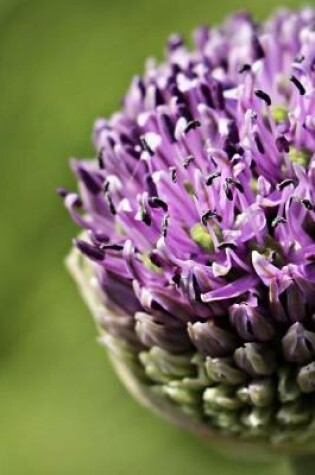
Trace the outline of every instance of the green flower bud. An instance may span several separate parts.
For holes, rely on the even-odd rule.
[[[232,358],[215,358],[207,357],[206,362],[206,370],[209,377],[212,380],[219,383],[224,383],[228,385],[236,385],[240,384],[246,380],[247,376],[244,372],[237,368],[236,368]]]

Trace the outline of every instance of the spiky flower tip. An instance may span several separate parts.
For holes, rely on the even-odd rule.
[[[114,360],[138,389],[147,403],[204,432],[266,442],[270,444],[311,444],[315,439],[315,30],[315,9],[307,8],[298,12],[280,11],[266,23],[256,24],[246,12],[235,15],[218,28],[201,27],[194,32],[194,49],[188,49],[180,35],[174,35],[168,40],[165,63],[148,62],[143,76],[134,79],[119,111],[110,118],[96,120],[94,136],[97,159],[71,162],[79,184],[79,194],[59,190],[72,217],[85,233],[75,241],[76,250],[70,264],[92,306],[101,332],[101,339],[109,348]]]

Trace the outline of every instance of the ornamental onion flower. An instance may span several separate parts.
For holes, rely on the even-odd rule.
[[[79,193],[59,189],[72,218],[83,229],[68,260],[68,264],[95,316],[100,333],[100,340],[108,349],[112,359],[127,386],[142,402],[186,427],[204,434],[263,443],[271,447],[311,447],[315,440],[315,59],[315,9],[305,8],[297,12],[283,10],[264,23],[256,24],[247,13],[236,14],[218,28],[200,27],[193,34],[193,49],[188,48],[180,35],[172,35],[167,44],[165,62],[161,64],[149,59],[143,76],[134,78],[119,111],[110,118],[97,120],[94,128],[95,160],[72,160],[71,165],[79,184]]]

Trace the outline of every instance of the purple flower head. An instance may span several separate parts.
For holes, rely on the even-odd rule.
[[[315,437],[312,414],[315,410],[315,72],[315,9],[306,8],[298,12],[282,10],[265,23],[256,24],[247,13],[235,15],[218,28],[199,28],[194,35],[194,48],[190,50],[180,35],[172,35],[167,43],[166,60],[161,65],[150,59],[143,76],[134,78],[119,111],[110,118],[97,120],[93,129],[97,159],[84,161],[72,160],[72,167],[79,184],[79,194],[59,191],[73,219],[85,232],[74,242],[92,276],[99,303],[97,318],[106,342],[123,342],[148,387],[153,386],[159,395],[174,403],[186,414],[197,416],[203,425],[224,433],[282,442]]]

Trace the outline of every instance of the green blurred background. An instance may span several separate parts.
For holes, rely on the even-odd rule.
[[[66,161],[72,155],[83,157],[92,155],[91,132],[93,120],[115,110],[133,74],[140,72],[147,55],[162,57],[165,39],[171,31],[180,31],[187,35],[196,24],[218,22],[232,10],[248,8],[259,18],[265,17],[276,4],[273,0],[214,1],[206,0],[51,0],[0,1],[0,144],[1,154],[0,177],[1,236],[0,241],[1,280],[0,359],[0,475],[100,475],[158,475],[162,474],[183,475],[250,475],[255,468],[256,475],[282,475],[282,468],[231,462],[191,436],[154,417],[136,404],[126,393],[111,369],[103,349],[97,345],[94,324],[62,264],[76,230],[55,194],[56,185],[75,186]],[[299,1],[283,2],[290,6],[297,6]]]

